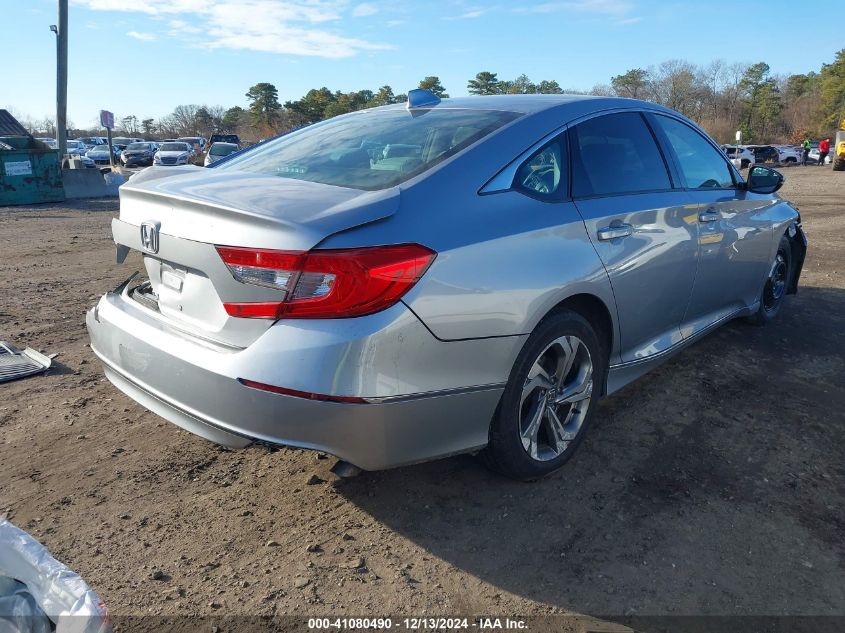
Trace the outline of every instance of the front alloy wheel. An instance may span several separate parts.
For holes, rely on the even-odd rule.
[[[531,480],[550,474],[562,466],[578,447],[588,427],[601,391],[607,366],[607,351],[603,349],[591,324],[581,314],[568,310],[561,310],[546,317],[527,340],[515,363],[491,425],[489,442],[485,455],[490,467],[514,479]]]

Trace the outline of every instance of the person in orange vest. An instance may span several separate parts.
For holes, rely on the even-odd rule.
[[[819,158],[818,165],[823,166],[826,158],[828,156],[830,148],[830,139],[826,138],[819,142]]]

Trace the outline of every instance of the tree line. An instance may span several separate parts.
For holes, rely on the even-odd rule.
[[[519,94],[585,94],[626,97],[654,102],[676,110],[694,120],[720,142],[732,142],[736,130],[742,130],[745,143],[798,142],[807,135],[815,138],[831,135],[845,116],[845,52],[844,48],[836,54],[834,61],[806,74],[778,75],[765,62],[729,64],[719,59],[702,66],[676,58],[648,68],[636,67],[588,90],[562,87],[554,80],[533,81],[524,73],[511,80],[500,79],[496,72],[482,71],[467,81],[466,91],[472,95]],[[159,138],[200,135],[208,137],[213,133],[237,133],[244,141],[251,142],[348,112],[407,101],[407,94],[395,93],[391,86],[347,92],[322,87],[312,89],[300,98],[280,103],[275,84],[263,82],[251,87],[245,94],[246,106],[179,105],[171,113],[158,119],[128,115],[119,119],[121,134]],[[431,75],[421,80],[419,86],[443,98],[449,96],[439,77]],[[38,122],[22,121],[49,134],[50,118]],[[100,133],[95,130],[78,130],[79,135]]]

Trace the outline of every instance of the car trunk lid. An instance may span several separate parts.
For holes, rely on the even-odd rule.
[[[120,189],[121,209],[112,226],[115,241],[124,251],[128,248],[142,252],[149,283],[126,290],[161,319],[189,334],[239,347],[246,347],[272,325],[272,320],[230,317],[223,306],[223,302],[269,302],[284,299],[278,290],[239,282],[234,278],[216,250],[215,245],[307,252],[331,234],[393,215],[398,207],[399,195],[397,189],[369,192],[268,175],[232,172],[224,173],[190,167],[186,168],[154,168],[137,175]]]

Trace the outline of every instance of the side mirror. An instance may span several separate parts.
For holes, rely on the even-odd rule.
[[[769,168],[760,166],[753,166],[749,171],[748,178],[746,184],[746,189],[752,193],[765,194],[770,194],[779,190],[784,182],[784,176],[779,172]]]

